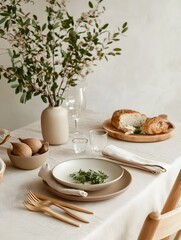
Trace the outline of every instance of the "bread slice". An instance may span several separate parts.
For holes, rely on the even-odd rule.
[[[115,128],[124,132],[126,133],[124,134],[133,134],[137,127],[141,127],[146,120],[147,119],[146,115],[136,111],[128,109],[122,109],[114,112],[111,119],[111,123]]]

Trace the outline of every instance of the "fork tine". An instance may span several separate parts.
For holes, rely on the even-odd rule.
[[[29,195],[27,195],[26,197],[26,201],[29,205],[30,204],[35,206],[39,203],[37,202]]]
[[[26,196],[27,201],[34,205],[41,203],[39,202],[41,201],[35,198],[34,197],[29,191]]]
[[[29,191],[28,194],[32,196],[33,199],[37,201],[42,201],[38,198],[37,197],[32,191]]]
[[[39,202],[39,198],[38,200],[30,190],[27,194],[27,197],[37,202]]]
[[[26,200],[25,199],[23,203],[24,205],[27,209],[31,210],[29,206],[31,204]]]
[[[52,217],[56,218],[64,222],[68,223],[77,227],[81,226],[76,222],[58,213],[57,213],[46,207],[43,207],[42,205],[42,207],[30,204],[28,201],[29,200],[24,200],[24,204],[27,209],[31,211],[39,212],[43,212],[46,213]]]
[[[72,217],[79,220],[80,221],[81,221],[85,223],[89,223],[89,221],[88,221],[82,217],[76,214],[75,214],[69,210],[65,207],[61,206],[60,204],[54,203],[49,200],[42,200],[37,197],[30,191],[27,194],[27,198],[28,202],[29,202],[35,206],[40,206],[40,204],[46,207],[50,208],[51,205],[53,205],[58,207],[64,211],[66,213]]]
[[[28,198],[26,198],[26,200],[25,204],[29,204],[34,205],[34,201],[33,203],[32,199]]]

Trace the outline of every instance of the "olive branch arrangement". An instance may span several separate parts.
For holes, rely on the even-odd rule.
[[[100,24],[100,16],[104,13],[105,8],[102,4],[103,0],[93,0],[88,2],[88,11],[83,13],[76,20],[69,14],[64,0],[46,0],[46,6],[45,11],[47,20],[43,23],[39,20],[38,16],[23,10],[23,4],[34,4],[34,0],[1,0],[0,5],[0,37],[1,41],[6,41],[11,46],[7,49],[4,49],[9,55],[11,62],[11,66],[5,68],[0,62],[0,79],[5,77],[14,89],[16,94],[21,93],[20,102],[24,103],[29,100],[34,96],[40,95],[44,103],[48,102],[50,106],[55,107],[61,105],[64,99],[64,93],[69,86],[74,87],[78,81],[82,79],[91,72],[91,68],[100,60],[104,59],[108,60],[108,56],[116,56],[121,54],[121,48],[114,47],[114,43],[120,40],[120,36],[128,30],[127,21],[119,28],[115,31],[111,33],[108,29],[109,23]]]

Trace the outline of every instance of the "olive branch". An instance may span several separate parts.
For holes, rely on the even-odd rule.
[[[68,87],[74,87],[79,81],[87,76],[92,71],[92,67],[96,65],[98,61],[104,59],[108,60],[109,56],[116,56],[121,54],[121,48],[113,45],[120,40],[120,36],[127,31],[128,27],[126,22],[114,32],[108,31],[109,23],[100,24],[100,16],[105,12],[105,8],[102,4],[103,0],[88,1],[88,11],[81,14],[79,18],[75,19],[69,13],[65,1],[55,0],[46,0],[46,6],[45,10],[46,16],[46,21],[41,25],[37,15],[24,11],[22,3],[27,4],[33,4],[35,0],[1,0],[0,5],[0,39],[7,41],[10,45],[10,48],[1,50],[9,55],[11,62],[11,66],[7,67],[0,63],[0,78],[5,77],[17,94],[21,93],[20,102],[24,103],[29,100],[34,96],[40,95],[43,102],[48,103],[52,107],[61,105],[64,99],[64,94]]]

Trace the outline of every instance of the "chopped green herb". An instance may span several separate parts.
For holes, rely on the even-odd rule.
[[[85,171],[80,169],[77,173],[74,173],[70,174],[70,177],[74,178],[72,179],[79,183],[86,184],[84,183],[89,182],[91,184],[97,184],[104,183],[104,180],[108,178],[108,174],[107,176],[103,171],[96,171],[89,169],[89,171]]]
[[[141,126],[137,127],[134,128],[136,128],[134,132],[134,134],[144,134],[144,132],[142,130]]]

